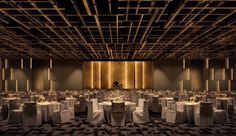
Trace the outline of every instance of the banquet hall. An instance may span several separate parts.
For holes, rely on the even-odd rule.
[[[236,135],[236,42],[236,0],[0,0],[0,136],[45,135],[107,136],[170,136],[174,135],[193,136],[203,135],[216,136],[232,136]]]

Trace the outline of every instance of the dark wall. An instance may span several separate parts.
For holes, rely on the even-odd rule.
[[[183,60],[159,60],[154,62],[154,89],[169,90],[179,90],[181,85],[180,85],[182,81],[183,83],[183,90],[201,90],[202,88],[202,84],[203,74],[202,70],[203,64],[201,60],[185,60],[185,68],[183,68]],[[188,70],[189,68],[189,72],[188,74]]]

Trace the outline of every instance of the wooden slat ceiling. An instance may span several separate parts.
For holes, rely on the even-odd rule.
[[[73,59],[88,60],[106,60],[110,59],[117,60],[144,60],[167,59],[179,59],[183,58],[192,59],[215,58],[226,58],[224,57],[236,58],[236,0],[1,0],[0,5],[0,58],[27,58],[31,57],[36,58]]]

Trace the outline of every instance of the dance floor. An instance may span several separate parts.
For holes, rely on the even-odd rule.
[[[146,124],[142,124],[126,123],[126,126],[122,127],[112,127],[105,123],[103,124],[93,125],[86,122],[86,114],[80,114],[77,118],[70,123],[53,125],[49,124],[44,124],[40,126],[36,127],[24,127],[20,124],[7,124],[7,121],[5,120],[0,121],[0,135],[3,136],[17,135],[21,136],[32,135],[30,136],[41,135],[47,136],[54,135],[65,135],[88,136],[128,136],[152,136],[156,135],[161,136],[169,136],[173,135],[175,136],[179,135],[184,136],[190,136],[205,135],[209,136],[213,135],[226,136],[236,136],[236,113],[233,119],[231,119],[229,124],[215,124],[214,126],[203,128],[188,124],[172,124],[161,120],[159,115],[155,115],[151,114],[150,117],[151,121]]]

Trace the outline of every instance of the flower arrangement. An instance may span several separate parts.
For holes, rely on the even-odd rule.
[[[123,88],[122,83],[121,85],[118,81],[114,81],[112,85],[113,88],[116,89],[122,89]]]
[[[46,100],[44,96],[42,95],[40,95],[38,99],[38,102],[44,102]]]

